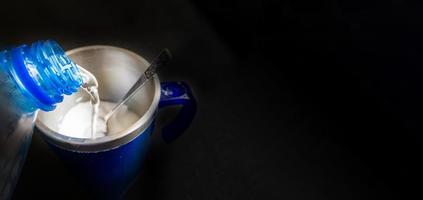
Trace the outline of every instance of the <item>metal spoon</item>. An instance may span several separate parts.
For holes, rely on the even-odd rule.
[[[107,125],[107,123],[108,119],[124,104],[140,90],[145,84],[147,82],[156,74],[157,68],[159,68],[167,64],[171,57],[170,51],[168,49],[164,49],[151,63],[149,66],[137,81],[121,99],[117,105],[108,113],[105,115],[104,119]]]

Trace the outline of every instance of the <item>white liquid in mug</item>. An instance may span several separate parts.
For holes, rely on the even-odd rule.
[[[98,92],[98,87],[96,79],[92,74],[81,68],[81,72],[84,79],[84,83],[81,87],[89,96],[91,100],[84,102],[78,102],[70,109],[67,112],[63,117],[58,127],[61,134],[72,137],[79,138],[89,138],[93,139],[116,133],[123,130],[136,122],[139,118],[139,116],[133,112],[129,111],[127,107],[124,105],[111,117],[106,122],[104,118],[106,114],[110,112],[117,104],[110,102],[101,102]]]
[[[107,125],[104,120],[104,116],[117,104],[112,102],[102,101],[98,110],[98,116],[92,115],[93,107],[89,101],[85,102],[80,102],[74,105],[63,117],[58,127],[61,134],[72,137],[79,138],[93,138],[103,137],[106,135],[111,135],[127,128],[133,124],[139,119],[139,115],[129,110],[124,104],[113,116],[109,118]],[[97,117],[97,119],[95,127],[93,127],[93,122],[92,117]],[[93,136],[92,132],[93,128],[96,130]]]

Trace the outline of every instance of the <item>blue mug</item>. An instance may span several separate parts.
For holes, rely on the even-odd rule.
[[[171,142],[181,135],[191,122],[196,112],[196,102],[188,85],[182,82],[160,82],[157,76],[134,95],[132,99],[126,104],[130,110],[141,116],[135,123],[121,131],[101,138],[89,139],[70,137],[60,133],[58,128],[61,118],[74,104],[75,100],[83,95],[81,91],[71,96],[66,96],[63,102],[52,112],[39,112],[36,121],[36,125],[51,148],[55,150],[71,171],[78,176],[85,186],[98,197],[115,199],[121,197],[127,188],[137,175],[147,152],[155,124],[156,113],[160,108],[177,105],[182,106],[173,122],[162,128],[162,138],[167,142]],[[83,67],[95,75],[99,84],[99,93],[101,100],[115,102],[133,85],[149,64],[144,58],[128,50],[110,46],[88,46],[68,51],[67,55],[77,64]]]

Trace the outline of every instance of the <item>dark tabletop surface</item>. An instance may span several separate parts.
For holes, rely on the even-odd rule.
[[[198,100],[198,113],[190,128],[172,144],[166,144],[160,138],[159,128],[155,132],[151,150],[140,175],[125,195],[125,199],[355,199],[394,199],[420,196],[422,169],[420,162],[422,149],[421,124],[423,107],[422,82],[423,5],[419,2],[403,1],[358,2],[330,1],[325,3],[312,1],[215,1],[208,3],[195,0],[151,1],[105,3],[101,1],[45,1],[29,3],[11,1],[1,7],[0,47],[6,47],[42,39],[55,39],[67,49],[96,44],[114,45],[132,50],[150,59],[166,46],[173,52],[173,59],[169,66],[160,72],[160,80],[184,80],[190,84]],[[13,199],[86,199],[90,198],[36,131]],[[169,109],[158,114],[158,127],[170,119],[175,110]]]

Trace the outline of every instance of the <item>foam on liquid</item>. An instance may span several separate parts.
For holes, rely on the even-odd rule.
[[[85,82],[81,87],[90,97],[89,101],[81,102],[77,102],[63,117],[58,127],[60,133],[67,136],[79,138],[89,138],[93,139],[116,133],[123,130],[136,122],[139,118],[139,116],[133,112],[129,111],[127,107],[123,104],[114,115],[109,118],[107,122],[105,120],[105,115],[111,111],[116,105],[115,103],[105,101],[101,102],[98,92],[98,84],[94,76],[84,69],[81,69],[81,73]]]
[[[104,120],[104,116],[117,104],[112,102],[102,101],[98,110],[97,117],[92,114],[93,109],[90,101],[86,101],[84,102],[80,102],[76,104],[65,114],[58,127],[61,134],[72,137],[81,138],[94,138],[103,137],[107,135],[111,135],[127,128],[133,124],[139,119],[139,115],[131,111],[124,105],[111,117],[109,119],[107,125]],[[97,118],[96,124],[93,127],[93,116]],[[94,135],[92,132],[93,128],[95,130]]]

